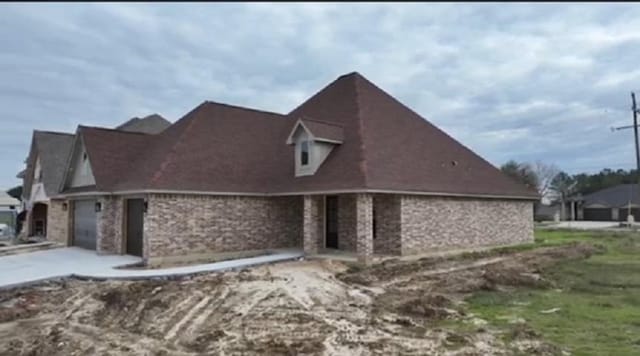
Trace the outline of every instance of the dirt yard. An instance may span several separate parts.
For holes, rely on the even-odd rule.
[[[540,248],[519,252],[489,252],[463,255],[453,258],[427,258],[410,262],[393,260],[364,269],[330,261],[299,261],[259,267],[243,271],[164,281],[125,282],[121,281],[99,282],[74,280],[0,292],[0,349],[3,355],[113,355],[139,354],[162,355],[230,354],[299,354],[360,355],[421,354],[462,355],[513,354],[514,347],[528,354],[560,354],[561,350],[540,340],[537,334],[524,328],[518,333],[516,343],[505,344],[504,338],[485,327],[487,322],[465,311],[464,297],[475,291],[499,289],[517,285],[543,285],[547,283],[537,272],[561,260],[586,258],[597,250],[591,245],[574,243],[566,246]],[[469,328],[448,328],[448,321],[464,322]]]

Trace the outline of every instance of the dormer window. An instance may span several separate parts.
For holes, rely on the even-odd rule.
[[[315,174],[325,160],[336,146],[342,144],[343,140],[343,130],[341,126],[337,124],[307,119],[300,119],[295,124],[286,142],[290,145],[294,146],[295,177],[307,176]]]
[[[301,166],[307,166],[309,163],[309,141],[305,140],[300,142],[300,162]]]

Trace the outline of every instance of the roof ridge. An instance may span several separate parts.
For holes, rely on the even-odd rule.
[[[34,129],[34,132],[41,133],[53,134],[62,135],[74,136],[76,134],[72,133],[55,131],[42,130]]]
[[[208,101],[205,101],[190,112],[186,114],[183,118],[177,121],[176,123],[185,118],[190,114],[193,115],[186,120],[189,120],[186,125],[186,126],[178,136],[173,144],[169,149],[160,163],[157,171],[153,172],[150,178],[149,183],[153,183],[159,179],[163,174],[166,171],[167,167],[175,155],[176,148],[180,145],[187,131],[189,131],[194,125],[194,124],[199,118],[198,114],[206,107],[205,104],[212,104]]]
[[[354,72],[344,76],[353,75],[354,80],[353,81],[355,96],[355,102],[357,113],[356,115],[358,123],[358,134],[360,137],[360,152],[362,160],[359,167],[362,172],[364,181],[363,186],[368,187],[367,180],[368,182],[368,173],[366,155],[366,150],[364,130],[364,125],[362,117],[362,112],[360,102],[361,95],[360,90],[361,89],[358,83],[360,75],[356,72]]]
[[[344,125],[339,124],[337,123],[320,120],[314,119],[307,116],[302,116],[300,120],[311,121],[319,123],[327,124],[328,125],[335,126],[340,128],[344,128]]]
[[[119,133],[128,134],[145,135],[145,136],[149,135],[149,134],[141,132],[131,131],[127,131],[118,129],[114,129],[102,127],[94,126],[78,125],[78,128],[83,128],[94,129],[98,130],[115,132]]]
[[[265,110],[246,107],[232,104],[217,102],[210,100],[206,100],[205,103],[215,105],[230,107],[231,108],[243,110],[256,112],[279,116],[287,116],[284,114]]]

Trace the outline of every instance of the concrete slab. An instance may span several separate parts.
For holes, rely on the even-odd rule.
[[[7,256],[0,257],[0,289],[27,285],[47,280],[71,277],[77,277],[93,279],[140,279],[177,276],[234,269],[300,258],[305,254],[299,250],[285,250],[274,254],[205,264],[159,269],[116,269],[115,267],[133,264],[140,262],[142,258],[125,255],[115,255],[99,256],[95,252],[75,247],[57,249]]]
[[[557,223],[548,225],[545,227],[554,228],[561,228],[583,230],[590,230],[607,229],[616,228],[620,226],[620,222],[610,221],[562,221]]]

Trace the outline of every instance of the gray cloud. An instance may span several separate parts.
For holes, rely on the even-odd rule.
[[[629,95],[640,75],[636,62],[640,55],[640,7],[623,4],[574,5],[570,4],[258,4],[0,4],[0,119],[4,125],[0,135],[1,187],[7,188],[20,182],[13,176],[22,168],[32,129],[74,131],[77,124],[113,127],[129,118],[156,112],[175,120],[206,99],[286,113],[340,74],[356,70],[496,165],[512,158],[519,160],[545,160],[571,172],[634,167],[633,143],[631,131],[612,133],[608,127],[630,123]]]

